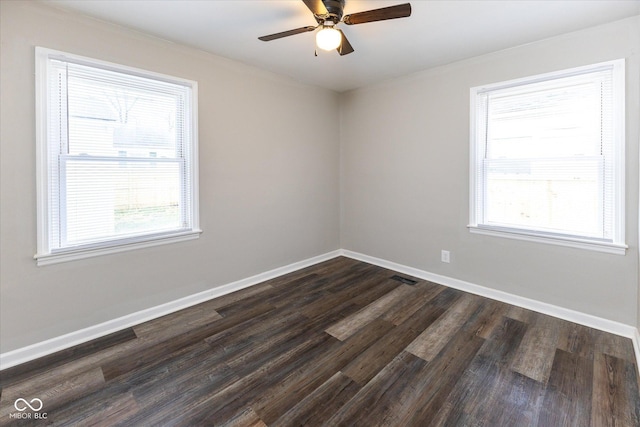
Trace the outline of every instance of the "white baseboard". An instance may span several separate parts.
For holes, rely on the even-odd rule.
[[[639,340],[637,328],[632,326],[591,315],[516,295],[482,286],[461,280],[429,272],[382,259],[343,249],[340,253],[344,256],[372,264],[453,288],[503,302],[576,323],[596,329],[633,339]],[[640,353],[636,344],[636,355],[640,363]]]
[[[640,334],[637,328],[617,322],[523,297],[445,276],[436,274],[382,259],[347,250],[340,249],[256,275],[218,287],[134,313],[83,329],[28,346],[0,354],[0,371],[104,336],[198,304],[319,263],[339,256],[343,256],[375,265],[460,290],[500,301],[618,335],[632,339],[637,362],[640,367]]]
[[[640,330],[636,328],[635,331],[633,338],[632,336],[632,341],[636,358],[636,366],[640,368]]]
[[[337,250],[278,268],[221,286],[127,315],[102,323],[28,346],[0,354],[0,371],[92,340],[163,316],[195,305],[257,284],[319,263],[340,256],[342,251]]]

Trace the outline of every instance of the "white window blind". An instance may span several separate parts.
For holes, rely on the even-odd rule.
[[[39,245],[37,258],[43,259],[60,254],[83,252],[94,255],[99,248],[133,247],[137,244],[164,241],[198,232],[196,168],[197,150],[195,124],[195,82],[159,75],[39,48],[37,55],[39,76],[40,132],[41,175],[39,217]]]
[[[471,227],[569,241],[591,242],[606,245],[623,246],[624,234],[623,108],[624,93],[623,60],[548,75],[472,89],[472,198]]]

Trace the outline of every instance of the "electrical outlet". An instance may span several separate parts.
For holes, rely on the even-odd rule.
[[[442,250],[441,253],[441,261],[444,263],[450,263],[450,252],[446,250]]]

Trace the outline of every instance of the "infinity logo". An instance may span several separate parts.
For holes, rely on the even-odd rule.
[[[29,402],[23,398],[18,398],[14,403],[15,409],[22,412],[29,408],[33,411],[37,412],[41,410],[43,406],[43,402],[38,398],[33,399]],[[35,405],[31,406],[33,405],[35,401]]]

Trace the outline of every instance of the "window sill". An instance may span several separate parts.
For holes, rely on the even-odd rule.
[[[99,256],[118,253],[138,249],[173,243],[197,239],[203,231],[199,230],[192,230],[185,232],[177,232],[160,236],[146,237],[122,241],[112,242],[98,246],[94,245],[87,247],[56,251],[55,253],[41,254],[33,255],[36,260],[37,266],[43,266]]]
[[[489,228],[475,225],[468,225],[469,231],[472,233],[511,239],[569,247],[613,254],[620,255],[625,255],[628,246],[624,244],[619,244],[559,236],[554,236],[539,234],[518,230]]]

